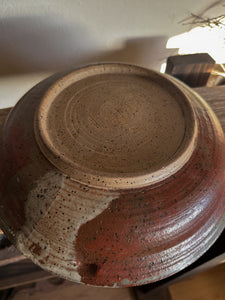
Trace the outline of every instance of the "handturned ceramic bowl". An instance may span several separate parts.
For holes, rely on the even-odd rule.
[[[95,64],[71,71],[57,74],[43,81],[27,93],[10,112],[2,128],[0,148],[0,216],[1,227],[7,236],[21,252],[43,268],[67,279],[92,285],[115,287],[141,285],[162,279],[181,270],[199,258],[216,240],[225,226],[225,140],[220,124],[209,106],[195,93],[185,85],[171,77],[135,66],[120,64]]]

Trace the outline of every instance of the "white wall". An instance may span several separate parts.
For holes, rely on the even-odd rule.
[[[169,37],[187,31],[191,26],[184,26],[180,22],[192,13],[198,14],[210,12],[212,6],[221,8],[223,1],[201,0],[79,0],[0,0],[0,107],[5,107],[14,104],[21,95],[36,82],[45,76],[44,72],[51,73],[61,69],[74,67],[91,62],[102,61],[121,61],[133,63],[159,70],[160,66],[167,56],[176,54],[176,49],[166,49],[166,44]],[[30,76],[30,72],[35,74]]]

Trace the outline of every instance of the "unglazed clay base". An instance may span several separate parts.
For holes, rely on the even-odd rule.
[[[51,90],[44,98],[39,108],[36,126],[37,139],[42,151],[54,165],[76,180],[95,186],[121,188],[127,188],[141,186],[155,182],[172,174],[185,164],[193,151],[196,132],[196,124],[192,107],[185,97],[178,88],[165,79],[150,71],[135,67],[126,67],[109,64],[83,68],[55,83]]]

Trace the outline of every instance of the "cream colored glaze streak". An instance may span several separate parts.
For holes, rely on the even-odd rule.
[[[35,188],[30,193],[25,207],[26,223],[17,234],[16,239],[17,248],[37,264],[47,270],[55,273],[62,277],[79,282],[80,282],[80,276],[77,272],[76,257],[74,242],[78,231],[81,225],[93,219],[108,207],[109,203],[114,199],[119,197],[119,193],[115,192],[114,193],[100,190],[97,193],[86,186],[80,185],[60,173],[54,172],[50,172],[37,182]],[[55,194],[55,190],[59,191]]]

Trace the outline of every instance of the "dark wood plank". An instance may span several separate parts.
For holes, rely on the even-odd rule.
[[[216,267],[201,273],[185,280],[183,280],[169,287],[173,300],[181,300],[179,299],[186,300],[225,300],[225,284],[224,286],[225,278],[225,264],[221,264]]]
[[[5,247],[5,248],[0,250],[0,267],[17,262],[25,259],[25,256],[20,253],[15,247],[11,245],[10,247]]]
[[[214,67],[215,62],[209,54],[205,53],[199,53],[201,54],[182,55],[172,56],[167,59],[166,73],[171,75],[179,79],[191,87],[196,87],[205,86]]]
[[[136,298],[136,300],[172,300],[172,298],[168,287],[161,288],[160,286],[160,288],[152,290],[150,290],[147,292],[146,293],[142,291],[143,290],[137,288],[133,288],[134,293]]]
[[[50,278],[54,277],[56,276],[43,270],[39,267],[31,262],[30,260],[26,259],[25,260],[12,264],[7,265],[0,268],[0,290],[8,289],[14,287],[31,283]]]
[[[219,86],[215,87],[209,87],[195,88],[194,90],[202,96],[207,102],[211,107],[217,116],[220,122],[224,132],[225,132],[225,86]]]

